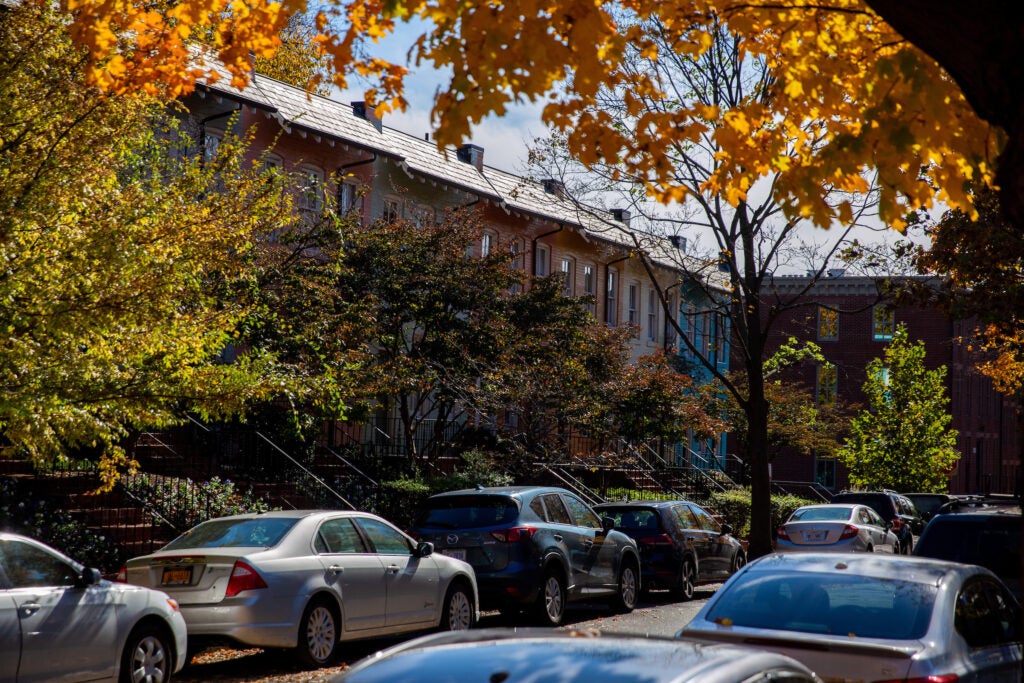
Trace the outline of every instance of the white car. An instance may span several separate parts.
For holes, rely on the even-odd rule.
[[[992,572],[982,567],[917,557],[855,553],[795,553],[767,555],[748,565],[724,584],[678,636],[687,640],[750,646],[771,650],[799,660],[826,681],[860,681],[876,683],[1021,683],[1020,607],[1009,591]]]
[[[102,580],[97,569],[87,568],[42,543],[20,535],[0,532],[0,681],[19,683],[42,681],[78,682],[83,681],[118,681],[122,683],[164,683],[185,665],[187,627],[175,601],[162,592]]]
[[[785,523],[778,527],[776,533],[775,552],[824,551],[886,552],[894,553],[899,551],[899,538],[890,531],[890,526],[869,506],[856,504],[814,504],[797,508]]]
[[[189,632],[189,649],[198,650],[210,642],[223,641],[249,646],[293,649],[302,664],[312,667],[328,665],[336,656],[339,642],[429,629],[462,630],[472,627],[479,618],[477,582],[472,567],[464,561],[434,553],[432,544],[415,541],[382,518],[363,512],[325,510],[317,511],[280,511],[229,516],[203,522],[152,554],[130,560],[123,571],[126,582],[162,589],[179,601]]]

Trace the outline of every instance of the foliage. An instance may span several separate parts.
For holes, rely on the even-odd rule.
[[[1024,235],[1003,218],[999,200],[994,190],[981,190],[974,199],[978,219],[973,220],[964,211],[954,210],[945,212],[940,221],[926,229],[932,240],[929,248],[916,251],[917,261],[922,272],[938,272],[944,276],[944,287],[937,299],[953,320],[974,321],[975,326],[961,342],[978,352],[979,371],[991,378],[998,390],[1011,395],[1024,389],[1024,320],[1021,313],[1024,309],[1024,286],[1021,279],[1021,265],[1024,260]],[[935,295],[933,288],[928,294]]]
[[[413,22],[419,33],[407,56],[415,64],[427,63],[450,76],[447,85],[438,90],[433,111],[439,145],[455,143],[467,136],[470,125],[518,100],[545,101],[544,122],[569,133],[572,152],[586,162],[624,158],[649,192],[664,199],[682,199],[683,191],[656,151],[664,141],[714,137],[723,153],[708,187],[736,205],[759,180],[783,166],[789,171],[771,189],[790,218],[807,217],[826,227],[835,219],[849,220],[849,204],[831,205],[822,199],[831,189],[862,190],[867,169],[879,169],[882,219],[898,227],[907,208],[930,205],[938,188],[938,199],[952,206],[967,207],[964,178],[989,180],[999,139],[978,119],[954,81],[931,59],[893,30],[883,17],[897,14],[900,3],[860,0],[764,3],[741,0],[683,0],[668,4],[641,0],[590,2],[571,0],[553,5],[498,5],[439,0],[337,0],[320,7],[314,22],[323,35],[314,39],[330,56],[336,86],[345,87],[351,74],[373,77],[377,86],[368,93],[389,107],[405,106],[402,90],[406,67],[373,57],[369,46],[395,30],[396,22]],[[263,59],[281,48],[281,35],[291,16],[306,9],[305,3],[248,0],[242,4],[189,0],[160,11],[134,3],[112,5],[98,0],[71,0],[76,39],[90,50],[92,80],[110,90],[139,89],[180,93],[213,68],[193,63],[186,42],[208,31],[236,86],[244,85],[250,74],[250,52]],[[736,103],[685,103],[649,111],[644,99],[674,101],[676,92],[657,76],[620,68],[630,49],[652,58],[701,57],[716,49],[714,36],[724,22],[739,36],[738,54],[763,64],[770,74],[763,96]],[[624,100],[630,114],[643,120],[635,130],[618,130],[593,106],[602,88],[636,94]]]
[[[750,531],[751,503],[750,489],[711,493],[709,506],[722,516],[725,522],[732,526],[737,537],[744,538],[748,536]],[[788,518],[793,511],[799,507],[820,502],[806,499],[792,495],[773,495],[771,499],[770,514],[770,526],[773,530]]]
[[[408,478],[382,482],[377,513],[403,529],[408,529],[412,527],[419,511],[432,493],[430,486],[424,481]]]
[[[105,94],[81,83],[82,55],[70,47],[61,16],[54,14],[50,3],[5,6],[0,26],[0,257],[5,265],[0,276],[0,374],[5,386],[0,401],[0,425],[5,451],[19,450],[42,465],[79,448],[99,455],[106,469],[105,485],[111,485],[128,458],[118,443],[134,429],[175,423],[184,408],[206,417],[235,413],[249,400],[277,391],[285,383],[266,358],[251,353],[228,365],[219,359],[244,311],[244,303],[224,297],[219,283],[235,278],[257,236],[275,231],[292,219],[280,179],[265,177],[243,161],[244,141],[225,139],[215,158],[204,160],[161,103],[147,98]]]
[[[0,529],[28,536],[49,545],[85,566],[98,568],[105,573],[116,571],[127,558],[125,550],[110,539],[88,528],[85,523],[75,518],[49,497],[31,496],[14,479],[0,478]]]
[[[849,481],[855,487],[869,489],[885,488],[900,491],[943,492],[947,486],[949,473],[959,457],[956,447],[957,431],[949,428],[952,417],[948,411],[949,400],[944,387],[945,365],[933,370],[926,370],[924,343],[911,343],[904,325],[896,328],[892,342],[886,347],[883,359],[874,359],[868,366],[864,389],[869,406],[851,421],[851,434],[836,455],[849,469]]]
[[[188,478],[170,477],[148,474],[140,474],[126,477],[123,481],[126,492],[141,503],[160,520],[168,524],[178,532],[183,532],[206,520],[223,516],[252,512],[263,512],[271,509],[265,499],[255,496],[251,490],[239,491],[233,482],[214,477],[207,481],[195,482]]]
[[[272,56],[257,55],[254,60],[254,67],[258,73],[298,87],[302,87],[315,94],[326,97],[330,95],[332,90],[329,80],[329,62],[322,46],[316,39],[318,32],[312,16],[307,14],[293,14],[288,18],[288,22],[279,35],[280,45]]]

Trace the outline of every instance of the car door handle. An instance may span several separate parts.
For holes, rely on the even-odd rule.
[[[344,568],[340,566],[336,565],[332,565],[328,567],[328,571],[334,574],[340,574],[344,572]]]
[[[557,542],[561,542],[563,539],[562,535],[558,534],[553,534],[553,539]]]
[[[400,568],[396,565],[389,565],[386,569],[386,573],[389,574],[396,574],[399,572]]]
[[[590,539],[586,539],[583,544],[584,546],[585,547],[589,549],[590,548],[594,545],[594,541]]]
[[[42,605],[38,603],[27,603],[22,605],[19,609],[19,613],[22,618],[25,618],[31,616],[37,612],[42,608]]]

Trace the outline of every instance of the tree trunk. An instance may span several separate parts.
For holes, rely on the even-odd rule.
[[[768,405],[763,395],[763,381],[755,385],[752,381],[747,413],[749,449],[748,460],[751,477],[751,507],[750,530],[748,555],[750,560],[773,552],[773,527],[771,517],[771,482],[769,470],[768,427]]]

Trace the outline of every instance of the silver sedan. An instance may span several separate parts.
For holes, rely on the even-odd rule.
[[[875,682],[934,681],[966,683],[1020,683],[1021,675],[1020,606],[996,576],[982,567],[925,558],[896,555],[803,553],[763,556],[727,581],[678,635],[687,640],[757,646],[796,658],[827,681],[870,681]]]
[[[888,526],[873,509],[865,505],[849,504],[815,504],[801,507],[795,510],[787,521],[776,530],[775,552],[820,551],[896,552],[898,545],[898,537],[890,531]]]
[[[479,618],[477,583],[470,564],[434,553],[431,543],[417,543],[384,519],[368,513],[343,511],[280,511],[218,518],[200,524],[155,553],[130,560],[123,571],[126,582],[162,589],[179,601],[188,628],[190,649],[196,650],[209,642],[224,639],[247,646],[292,648],[302,664],[312,667],[328,665],[336,657],[339,642],[430,629],[461,630],[471,628]]]

